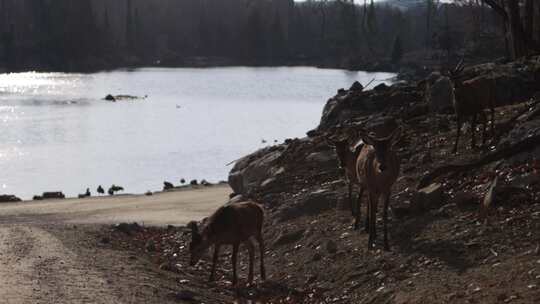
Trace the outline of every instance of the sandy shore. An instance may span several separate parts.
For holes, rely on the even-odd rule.
[[[101,224],[111,224],[121,222],[136,222],[147,225],[181,225],[193,219],[199,219],[209,215],[218,207],[225,203],[231,190],[227,185],[214,186],[159,193],[150,196],[140,195],[126,195],[63,200],[29,201],[17,203],[0,204],[0,289],[0,303],[66,303],[177,303],[174,294],[178,287],[167,272],[161,271],[144,259],[140,259],[131,253],[113,250],[100,238]]]
[[[156,193],[152,196],[140,195],[125,195],[94,197],[82,199],[48,200],[42,201],[28,201],[17,203],[0,204],[0,223],[27,222],[47,222],[51,219],[65,223],[94,224],[111,224],[121,222],[136,222],[148,225],[182,225],[191,220],[197,220],[209,215],[218,207],[226,202],[231,191],[228,185],[217,185],[215,186]]]

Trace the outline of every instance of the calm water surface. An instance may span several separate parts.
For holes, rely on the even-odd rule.
[[[375,83],[388,82],[393,75],[386,73],[370,73],[300,67],[288,68],[252,68],[237,67],[202,69],[158,69],[154,68],[91,74],[33,73],[0,74],[0,193],[15,194],[23,198],[29,198],[44,191],[62,191],[71,197],[90,187],[93,192],[99,184],[107,187],[114,183],[125,187],[127,192],[136,193],[160,189],[164,180],[178,184],[180,179],[206,179],[210,181],[226,180],[228,171],[227,163],[277,140],[281,142],[286,138],[304,136],[305,132],[317,126],[325,101],[335,94],[337,88],[349,87],[356,79],[365,84],[375,77]],[[144,101],[125,101],[113,103],[101,99],[108,94],[149,95]]]

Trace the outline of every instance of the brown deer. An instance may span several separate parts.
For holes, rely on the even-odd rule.
[[[191,257],[190,265],[194,266],[210,246],[214,245],[213,263],[209,280],[213,282],[215,274],[215,269],[219,254],[220,247],[223,245],[232,245],[233,285],[237,284],[237,256],[239,247],[242,243],[246,245],[248,250],[250,259],[248,281],[253,283],[253,271],[255,248],[251,238],[255,238],[259,244],[261,265],[261,277],[265,281],[264,254],[264,244],[262,234],[262,229],[264,214],[262,207],[254,202],[244,202],[226,205],[221,207],[212,215],[207,220],[204,226],[200,232],[196,222],[190,222],[187,226],[191,229],[192,235],[192,240],[189,246]]]
[[[357,159],[362,147],[360,144],[353,147],[350,146],[348,139],[334,139],[327,137],[328,145],[334,148],[339,162],[339,167],[343,170],[348,188],[348,199],[352,216],[355,216],[354,229],[359,230],[359,222],[361,210],[361,200],[364,190],[364,189],[358,182],[356,167]],[[353,201],[353,187],[356,183],[359,187],[356,210]],[[366,222],[366,232],[367,230],[367,220]]]
[[[398,128],[388,136],[381,138],[375,137],[363,130],[360,130],[360,136],[365,143],[360,152],[356,164],[356,172],[359,184],[368,191],[369,200],[367,211],[367,223],[369,235],[368,248],[371,249],[376,238],[376,217],[379,198],[382,196],[384,200],[383,216],[384,238],[384,249],[389,250],[387,230],[387,218],[391,189],[399,174],[400,168],[400,162],[393,148],[394,144],[399,140],[401,133],[401,128]],[[360,221],[358,211],[356,222]]]
[[[463,122],[470,117],[471,119],[471,149],[476,147],[475,136],[476,124],[479,114],[483,119],[483,128],[482,143],[484,146],[486,139],[486,128],[488,120],[484,112],[485,109],[489,109],[491,116],[491,134],[494,135],[495,113],[494,109],[495,105],[495,92],[496,84],[494,79],[484,76],[479,76],[469,80],[463,81],[459,77],[464,68],[462,59],[453,71],[449,72],[454,86],[455,96],[453,103],[456,116],[457,128],[456,138],[453,150],[453,153],[457,153],[459,139]]]

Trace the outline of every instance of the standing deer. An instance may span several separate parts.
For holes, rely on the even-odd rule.
[[[454,85],[455,97],[453,103],[456,116],[457,128],[456,140],[454,146],[453,153],[457,152],[459,139],[463,122],[469,117],[471,118],[471,148],[476,147],[475,136],[476,124],[478,115],[482,116],[484,121],[483,126],[482,144],[484,145],[486,140],[486,127],[488,120],[484,112],[485,109],[489,109],[491,116],[491,134],[494,135],[495,113],[494,109],[495,103],[495,92],[496,84],[494,79],[483,76],[479,76],[469,80],[462,81],[459,74],[464,70],[463,59],[451,73],[450,71],[451,78]]]
[[[359,221],[361,210],[361,200],[364,190],[364,189],[358,182],[356,167],[357,159],[362,147],[361,145],[357,145],[351,148],[348,140],[344,139],[334,140],[330,138],[327,138],[329,145],[334,148],[339,162],[339,167],[344,171],[347,185],[348,187],[348,199],[352,215],[355,216],[354,229],[359,230]],[[357,200],[357,206],[355,211],[352,193],[354,184],[359,185],[359,190]],[[366,232],[367,230],[367,220],[366,222]]]
[[[367,213],[367,223],[369,235],[368,248],[371,249],[376,238],[376,217],[379,198],[382,196],[384,200],[383,217],[384,235],[384,249],[389,250],[387,231],[387,218],[391,189],[399,174],[400,168],[400,162],[393,148],[395,144],[399,139],[402,132],[400,127],[388,136],[383,138],[378,138],[368,134],[363,130],[360,131],[360,136],[365,143],[358,156],[356,164],[356,171],[359,184],[368,191],[368,195],[369,199]],[[360,221],[358,211],[356,222]]]
[[[200,232],[196,222],[190,222],[187,226],[191,229],[192,235],[192,240],[189,246],[191,257],[190,265],[194,266],[210,246],[214,245],[213,263],[209,280],[214,281],[216,263],[218,259],[220,247],[223,245],[232,245],[233,285],[237,284],[237,256],[240,243],[246,244],[248,250],[250,259],[248,281],[253,283],[254,246],[250,238],[254,237],[259,244],[261,264],[261,277],[265,281],[264,254],[264,244],[262,234],[262,229],[264,214],[262,207],[254,202],[245,202],[241,203],[230,204],[219,208],[214,214],[209,217],[201,232]]]

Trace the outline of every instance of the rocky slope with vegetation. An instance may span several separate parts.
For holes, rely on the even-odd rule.
[[[228,252],[223,252],[216,282],[208,283],[210,258],[195,267],[189,267],[189,233],[185,227],[152,228],[138,227],[122,231],[115,229],[104,231],[112,241],[110,246],[140,252],[155,261],[156,267],[176,273],[179,291],[171,296],[186,303],[222,303],[249,299],[272,303],[532,303],[540,301],[540,101],[537,91],[540,87],[540,57],[516,62],[474,66],[463,71],[466,78],[483,75],[497,79],[497,101],[495,134],[483,148],[470,149],[470,130],[466,129],[457,155],[451,153],[456,132],[453,113],[434,113],[432,102],[425,99],[428,80],[377,87],[368,91],[356,86],[348,90],[340,90],[325,106],[320,124],[304,138],[287,140],[282,144],[262,149],[238,161],[230,173],[229,184],[237,194],[257,200],[264,205],[266,212],[264,234],[267,245],[266,255],[268,280],[234,290],[230,285],[231,267]],[[398,125],[403,128],[403,135],[395,147],[401,160],[401,174],[393,188],[391,200],[390,251],[383,251],[380,233],[374,250],[367,250],[367,233],[352,230],[346,183],[333,150],[325,140],[330,136],[344,137],[346,128],[364,127],[380,135],[387,134]],[[240,258],[244,283],[248,259]]]

